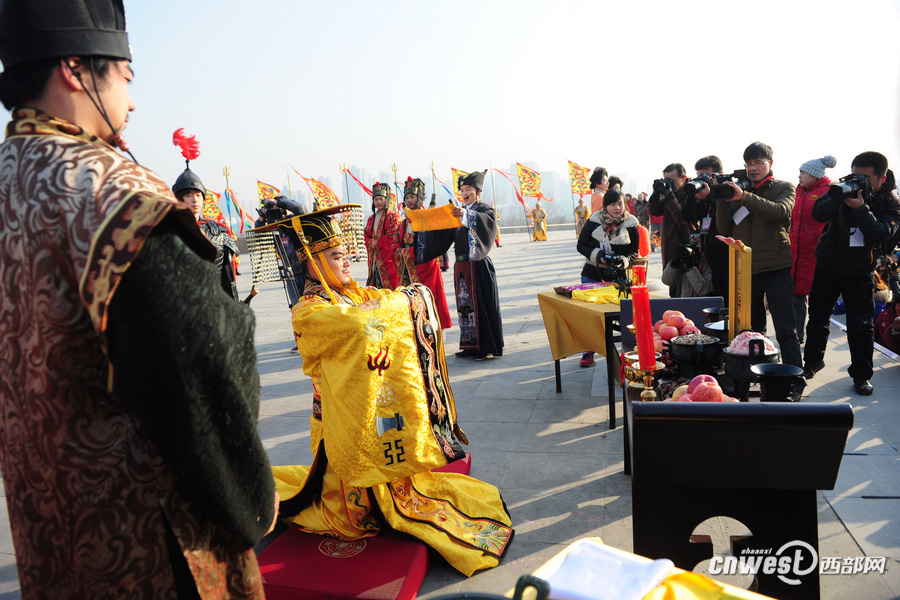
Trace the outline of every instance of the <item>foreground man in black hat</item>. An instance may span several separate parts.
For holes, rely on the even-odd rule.
[[[133,76],[121,0],[3,0],[0,4],[0,99],[13,113],[0,154],[0,298],[4,334],[0,357],[0,460],[23,598],[262,598],[261,578],[252,547],[273,524],[276,499],[266,456],[256,430],[259,386],[253,341],[254,321],[251,309],[223,294],[212,261],[216,254],[191,215],[157,175],[115,152],[132,105],[126,86]]]
[[[480,201],[485,171],[475,172],[459,178],[458,185],[465,206],[453,208],[453,215],[463,220],[463,226],[455,229],[441,230],[434,233],[442,250],[453,244],[455,248],[454,282],[460,330],[460,351],[456,353],[456,357],[470,357],[480,360],[490,355],[498,357],[502,356],[504,344],[496,273],[492,262],[488,255],[497,235],[497,217],[494,209]]]

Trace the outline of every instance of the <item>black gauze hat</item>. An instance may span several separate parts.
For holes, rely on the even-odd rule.
[[[458,181],[458,190],[464,185],[469,185],[478,189],[479,190],[483,190],[483,181],[486,174],[487,170],[480,172],[473,172],[463,177],[460,177]]]
[[[125,27],[125,14],[122,0],[1,0],[0,5],[0,58],[5,68],[23,63],[69,56],[89,57],[96,56],[128,60],[132,59]]]
[[[413,179],[410,175],[404,185],[404,196],[411,194],[418,196],[419,201],[419,205],[422,205],[425,197],[425,184],[420,178]]]

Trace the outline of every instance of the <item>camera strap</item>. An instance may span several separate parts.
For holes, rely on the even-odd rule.
[[[774,176],[770,175],[760,182],[752,191],[752,193],[756,193],[765,183],[771,180],[774,180]]]

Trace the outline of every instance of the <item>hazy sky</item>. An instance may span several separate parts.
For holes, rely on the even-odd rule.
[[[282,187],[290,164],[304,175],[340,181],[339,163],[358,165],[374,178],[397,162],[401,179],[416,175],[431,183],[430,162],[447,183],[451,166],[468,171],[526,161],[543,170],[565,173],[568,159],[589,167],[602,165],[643,191],[669,162],[683,162],[691,172],[697,158],[714,152],[730,171],[741,167],[743,148],[757,139],[775,148],[775,177],[796,181],[799,164],[830,153],[839,159],[832,178],[847,174],[854,155],[869,148],[885,153],[895,171],[900,167],[900,49],[900,4],[897,0],[693,2],[487,0],[465,1],[125,0],[136,78],[130,90],[137,106],[125,134],[137,159],[172,182],[185,165],[170,136],[180,126],[200,140],[201,156],[191,165],[209,189],[224,190],[223,165],[231,167],[231,186],[245,205],[255,204],[257,178]]]

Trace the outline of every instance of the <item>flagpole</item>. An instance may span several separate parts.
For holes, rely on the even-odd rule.
[[[496,191],[494,183],[493,172],[492,164],[489,162],[490,173],[491,175],[492,197],[492,207],[496,212],[495,197]]]
[[[230,187],[229,183],[229,179],[231,172],[229,166],[225,165],[223,169],[223,175],[226,180],[226,204],[229,208],[229,218],[232,232],[235,228],[231,214],[230,207],[228,204],[227,195],[227,191]],[[239,217],[243,226],[243,218],[240,214]]]
[[[349,204],[350,203],[349,192],[349,186],[347,174],[348,166],[344,163],[339,163],[339,170],[343,173],[345,182],[345,188],[346,198],[345,202]]]
[[[398,190],[399,186],[398,185],[397,172],[398,174],[398,166],[396,163],[392,163],[391,168],[394,174],[394,190]],[[399,210],[399,206],[395,206],[393,210]],[[402,201],[404,199],[398,199],[398,201]]]
[[[436,203],[436,178],[433,161],[431,161],[430,166],[432,173],[432,177],[433,181],[432,188],[433,197],[434,198]]]

